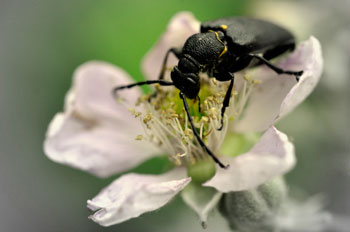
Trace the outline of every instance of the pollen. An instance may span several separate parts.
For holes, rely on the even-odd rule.
[[[135,113],[135,109],[134,108],[130,108],[128,109],[131,114],[134,115]]]
[[[217,116],[217,109],[215,107],[211,107],[213,108],[210,108],[209,113],[209,117],[212,119],[216,120],[217,119],[216,114]]]
[[[153,120],[152,119],[152,114],[150,113],[148,113],[144,116],[143,121],[146,125],[149,121]]]
[[[141,115],[143,114],[140,112],[136,112],[135,108],[129,108],[129,112],[136,118],[140,116]]]
[[[201,122],[204,123],[208,123],[209,122],[209,118],[207,116],[203,116],[202,118],[201,116]]]
[[[137,135],[135,139],[136,140],[142,140],[143,139],[143,135],[139,134],[141,135]]]
[[[184,130],[184,134],[190,139],[193,139],[193,131],[191,129],[187,128]]]
[[[224,117],[220,116],[223,103],[229,84],[228,82],[219,81],[214,78],[205,78],[201,79],[201,88],[199,94],[199,99],[192,100],[187,99],[189,111],[195,128],[192,128],[187,114],[182,101],[179,97],[179,90],[175,88],[165,88],[162,86],[156,86],[156,94],[142,95],[136,103],[144,108],[144,113],[139,112],[132,108],[128,109],[133,115],[140,120],[144,134],[136,136],[135,140],[141,140],[148,141],[152,143],[168,154],[169,160],[176,165],[190,167],[200,161],[208,159],[208,155],[195,137],[194,130],[196,131],[201,139],[216,156],[220,156],[219,148],[224,139],[230,123],[235,123],[245,108],[250,92],[254,85],[252,81],[246,76],[243,83],[238,89],[234,88],[231,94],[230,103],[226,110]],[[224,122],[222,130],[217,130],[221,125],[221,119]],[[201,110],[197,107],[201,105]]]
[[[256,85],[259,84],[261,84],[261,80],[254,79],[253,81],[252,79],[252,83]]]

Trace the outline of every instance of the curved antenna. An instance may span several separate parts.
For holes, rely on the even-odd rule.
[[[113,94],[116,95],[116,92],[123,89],[131,88],[137,86],[145,85],[160,84],[162,86],[171,86],[175,84],[172,82],[161,80],[147,80],[149,81],[145,81],[137,82],[132,84],[120,86],[114,88],[113,90]]]

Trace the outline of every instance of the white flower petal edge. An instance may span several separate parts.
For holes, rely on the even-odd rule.
[[[281,63],[281,67],[290,66],[289,62],[295,62],[294,65],[297,66],[304,65],[304,72],[299,81],[289,92],[287,96],[283,100],[278,118],[280,118],[290,112],[306,98],[312,92],[319,81],[323,68],[323,62],[321,46],[319,42],[315,37],[311,37],[309,40],[300,45],[304,48],[300,48],[299,53],[294,53],[290,58],[290,60],[286,60]],[[302,57],[301,59],[297,56]]]
[[[89,218],[103,226],[108,226],[126,221],[126,220],[137,217],[144,213],[156,210],[163,206],[168,202],[191,181],[191,177],[186,177],[186,173],[184,169],[176,168],[175,169],[162,175],[153,175],[127,174],[122,176],[100,192],[95,198],[87,201],[87,206],[90,210],[97,211]]]
[[[244,117],[235,125],[234,130],[240,132],[263,131],[272,126],[275,122],[295,108],[298,105],[313,91],[320,78],[323,67],[323,62],[320,43],[314,36],[300,44],[294,52],[276,65],[286,70],[305,71],[298,82],[296,82],[295,77],[290,75],[278,75],[270,69],[264,66],[260,67],[255,70],[248,71],[248,75],[252,78],[262,80],[262,83],[256,86],[252,91],[248,105],[244,113]]]
[[[153,47],[146,55],[143,60],[142,65],[142,70],[145,75],[149,80],[153,79],[157,79],[159,74],[161,70],[163,61],[168,50],[173,47],[178,48],[182,47],[189,36],[200,31],[200,21],[196,20],[192,13],[188,12],[180,12],[173,17],[167,27],[166,31],[157,42]],[[167,63],[167,67],[171,67],[177,64],[177,60],[173,55],[170,55]],[[169,72],[166,72],[165,79],[170,77]]]
[[[275,177],[283,174],[290,170],[295,164],[294,145],[288,140],[287,136],[273,127],[267,130],[258,143],[248,152],[237,157],[222,159],[222,161],[227,163],[231,166],[227,169],[218,169],[214,177],[202,185],[207,186],[216,188],[220,192],[226,192],[246,190],[254,188]]]
[[[126,99],[126,103],[117,103],[112,94],[112,89],[116,86],[132,82],[132,80],[126,72],[108,63],[93,61],[95,62],[89,62],[79,67],[74,74],[73,87],[67,94],[65,102],[65,112],[56,114],[49,126],[44,143],[44,150],[47,156],[54,161],[87,171],[100,177],[106,177],[113,174],[124,171],[134,167],[155,154],[159,154],[158,150],[146,142],[138,141],[134,139],[142,130],[141,124],[135,121],[135,119],[128,110],[125,104],[133,104],[141,92],[136,88],[129,90],[121,91],[120,96]]]

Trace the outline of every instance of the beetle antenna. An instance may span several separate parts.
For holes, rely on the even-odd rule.
[[[227,169],[230,166],[228,165],[224,165],[211,151],[205,144],[198,133],[194,126],[194,124],[191,116],[189,112],[189,108],[186,100],[185,97],[184,93],[180,92],[179,95],[180,97],[183,101],[184,107],[187,115],[193,132],[197,140],[201,146],[221,168]]]
[[[117,91],[124,89],[131,88],[136,86],[147,85],[158,84],[162,86],[171,86],[175,84],[172,82],[161,80],[147,80],[149,81],[145,81],[137,82],[132,84],[120,86],[114,88],[113,90],[113,94],[116,95]]]

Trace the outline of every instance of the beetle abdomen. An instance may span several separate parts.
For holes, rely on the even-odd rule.
[[[210,30],[217,30],[224,31],[226,35],[226,40],[230,49],[234,49],[234,51],[237,55],[251,53],[263,53],[274,48],[287,45],[291,47],[295,44],[294,36],[287,30],[273,23],[263,20],[244,17],[228,17],[201,23],[201,32],[206,32]]]

